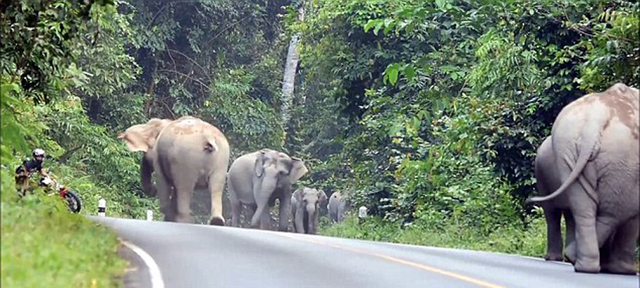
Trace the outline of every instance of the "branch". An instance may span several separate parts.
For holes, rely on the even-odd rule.
[[[84,146],[82,145],[69,149],[66,151],[60,156],[58,161],[63,164],[69,159],[74,152],[82,148]]]
[[[170,54],[171,53],[176,53],[184,57],[188,60],[190,61],[203,71],[203,72],[209,79],[210,82],[211,80],[207,70],[205,69],[198,63],[196,61],[185,54],[179,51],[171,49],[167,49],[166,51]]]
[[[174,119],[176,118],[175,115],[172,110],[165,102],[161,100],[158,100],[153,102],[158,102],[163,105],[170,114],[171,114],[173,120]]]
[[[212,41],[219,36],[224,32],[230,28],[234,26],[243,21],[251,16],[252,15],[248,15],[237,21],[229,25],[216,34],[207,42],[206,46],[208,46],[211,42]]]
[[[208,85],[196,78],[192,77],[191,76],[178,71],[165,69],[159,69],[158,72],[169,72],[177,74],[190,79],[191,80],[200,84],[204,87],[210,92],[210,87],[209,89]]]

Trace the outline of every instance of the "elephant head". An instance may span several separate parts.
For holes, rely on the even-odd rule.
[[[160,133],[169,124],[174,121],[167,119],[151,118],[147,123],[143,124],[134,125],[130,127],[118,136],[118,139],[123,139],[129,150],[133,152],[140,151],[145,152],[141,160],[141,185],[146,195],[151,196],[155,196],[157,192],[156,187],[152,185],[151,180],[153,169],[153,163],[155,156],[149,152],[153,147]]]
[[[300,158],[292,157],[284,153],[269,149],[263,149],[258,152],[254,162],[254,173],[257,180],[258,187],[254,187],[254,196],[258,206],[255,214],[251,222],[251,227],[257,227],[262,216],[265,220],[263,213],[268,213],[269,206],[273,206],[276,199],[280,199],[280,229],[286,229],[289,220],[288,217],[290,207],[291,187],[295,183],[309,171]]]
[[[292,199],[292,210],[294,218],[294,227],[296,232],[311,234],[316,234],[320,207],[326,205],[328,198],[324,191],[305,187],[306,188],[296,190],[293,194]]]

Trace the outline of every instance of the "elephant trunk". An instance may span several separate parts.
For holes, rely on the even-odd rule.
[[[269,211],[269,201],[276,189],[277,183],[277,178],[273,176],[265,170],[265,174],[263,176],[261,185],[257,195],[255,195],[257,207],[257,209],[251,221],[251,228],[257,228],[260,223],[261,217],[264,217],[264,219],[271,219],[268,217]],[[267,225],[271,223],[261,223],[264,225]]]
[[[150,160],[146,159],[146,155],[142,157],[141,164],[141,185],[145,194],[152,197],[156,195],[157,191],[155,186],[151,183],[151,179],[153,170],[153,166]]]
[[[308,204],[305,210],[305,231],[309,234],[315,234],[316,232],[316,223],[315,223],[317,211],[316,207],[312,204]]]

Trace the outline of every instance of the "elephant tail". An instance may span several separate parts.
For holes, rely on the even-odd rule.
[[[599,133],[593,131],[598,131],[597,123],[590,123],[593,125],[587,125],[587,128],[583,129],[584,133],[582,139],[584,139],[583,144],[580,148],[579,155],[575,165],[572,165],[571,160],[565,158],[565,160],[572,170],[570,174],[560,187],[552,193],[546,196],[531,197],[526,199],[525,203],[542,202],[553,199],[561,194],[574,182],[578,179],[582,183],[586,183],[581,174],[592,155],[598,141],[597,140]],[[597,200],[592,190],[587,188],[587,192],[592,199],[597,202]]]
[[[205,145],[204,150],[205,151],[209,153],[214,153],[218,151],[219,149],[218,145],[216,143],[216,137],[212,135],[206,135],[205,137],[206,141]]]

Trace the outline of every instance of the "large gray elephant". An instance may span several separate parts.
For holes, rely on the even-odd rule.
[[[567,196],[563,194],[551,200],[541,203],[544,213],[547,226],[547,252],[544,258],[549,261],[563,261],[563,242],[561,230],[561,221],[564,215],[566,232],[565,235],[566,239],[564,248],[574,241],[574,223]],[[562,183],[559,178],[556,171],[554,154],[552,148],[552,137],[548,136],[543,142],[537,150],[534,166],[538,195],[542,196],[546,196],[560,187]]]
[[[144,151],[144,155],[141,164],[141,180],[144,191],[149,195],[158,195],[160,202],[160,209],[164,216],[166,221],[193,223],[194,219],[191,213],[190,204],[194,189],[208,189],[211,195],[211,217],[209,223],[213,225],[224,225],[225,220],[222,214],[222,195],[226,179],[226,171],[229,161],[229,145],[223,133],[214,126],[200,119],[188,115],[175,120],[153,118],[146,123],[132,126],[117,137],[123,139],[131,151]],[[151,177],[154,170],[157,183],[157,188],[151,184]]]
[[[245,204],[252,211],[251,228],[271,229],[269,209],[275,205],[275,200],[279,198],[279,231],[287,231],[291,209],[292,186],[309,171],[301,159],[270,149],[263,149],[239,157],[232,163],[229,169],[227,178],[232,214],[232,226],[238,227],[241,209],[241,204]]]
[[[331,195],[329,199],[327,207],[329,212],[329,217],[332,222],[340,222],[344,219],[344,215],[348,207],[348,204],[346,200],[339,191],[334,191]]]
[[[574,270],[578,272],[597,273],[601,270],[600,249],[612,235],[611,254],[617,256],[609,258],[624,259],[606,267],[607,272],[625,274],[636,274],[633,249],[630,249],[638,238],[637,229],[631,227],[640,225],[638,215],[640,211],[640,167],[639,118],[640,94],[638,89],[618,83],[603,92],[587,94],[564,107],[557,117],[552,129],[552,145],[554,154],[556,171],[563,184],[550,195],[530,198],[526,202],[541,202],[553,199],[564,193],[568,199],[575,223],[575,241],[568,246],[565,254],[574,265]]]
[[[295,190],[291,198],[294,229],[295,232],[309,234],[316,234],[317,232],[318,220],[320,207],[327,204],[327,197],[325,191],[305,187],[305,188]]]

